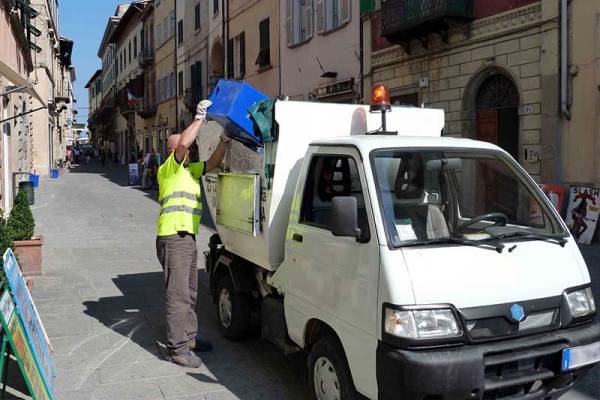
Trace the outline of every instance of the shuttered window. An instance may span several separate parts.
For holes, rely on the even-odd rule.
[[[234,42],[233,38],[228,40],[227,49],[227,76],[230,80],[234,78]]]
[[[259,38],[260,36],[259,45],[260,47],[258,56],[255,62],[255,64],[261,67],[271,66],[270,57],[270,20],[271,19],[267,18],[259,22]]]
[[[178,39],[177,41],[179,46],[183,44],[184,38],[184,20],[182,19],[178,21]]]
[[[238,42],[239,48],[239,75],[237,75],[241,78],[245,76],[246,71],[245,42],[245,32],[241,32],[239,36]]]
[[[178,74],[178,94],[179,96],[183,96],[184,88],[184,76],[183,71],[180,71]]]
[[[194,24],[195,30],[199,30],[200,28],[200,3],[198,3],[195,5],[194,12]]]
[[[317,33],[324,33],[337,28],[351,21],[351,16],[352,0],[316,0],[316,29]]]
[[[287,45],[292,46],[300,44],[307,41],[312,37],[313,33],[314,0],[286,0],[286,25]],[[317,4],[320,2],[317,0]]]
[[[199,103],[203,95],[202,90],[203,92],[202,81],[202,62],[197,62],[191,65],[190,71],[191,83],[191,93],[192,103],[195,104]]]

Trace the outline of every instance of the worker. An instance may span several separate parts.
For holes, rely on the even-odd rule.
[[[189,148],[195,141],[201,127],[206,120],[207,109],[212,103],[208,100],[203,100],[198,105],[195,119],[183,133],[170,135],[167,142],[169,155],[158,171],[160,213],[158,221],[158,235],[156,241],[157,255],[164,272],[165,301],[166,305],[166,335],[167,359],[181,366],[195,368],[202,366],[202,360],[194,353],[212,350],[212,344],[201,339],[197,332],[196,300],[198,280],[196,236],[198,232],[202,210],[200,180],[201,176],[219,166],[225,154],[225,144],[229,139],[222,135],[219,144],[208,161],[190,162],[189,155]]]

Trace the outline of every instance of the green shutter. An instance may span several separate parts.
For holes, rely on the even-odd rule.
[[[375,0],[360,0],[360,14],[362,15],[374,11],[375,7]]]

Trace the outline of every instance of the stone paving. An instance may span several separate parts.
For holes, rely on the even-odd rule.
[[[123,167],[80,167],[56,181],[42,181],[34,208],[37,225],[36,232],[45,235],[43,276],[35,280],[33,294],[54,348],[54,358],[57,370],[56,387],[57,399],[70,400],[103,399],[190,399],[218,400],[233,399],[308,399],[304,357],[285,358],[271,345],[256,335],[246,341],[234,343],[222,339],[218,333],[214,309],[207,292],[205,277],[202,273],[198,309],[201,333],[215,345],[215,350],[203,356],[205,367],[198,369],[185,369],[162,360],[156,341],[163,339],[164,324],[161,301],[161,270],[155,256],[154,244],[155,234],[154,228],[158,207],[154,195],[126,186],[126,174]],[[597,369],[581,383],[563,399],[582,400],[600,399],[600,374]],[[600,294],[600,245],[584,248],[585,255],[592,268],[596,294]],[[203,250],[209,234],[204,231],[198,238],[199,249]]]

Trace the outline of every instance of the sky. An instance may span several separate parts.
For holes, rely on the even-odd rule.
[[[87,123],[88,113],[88,100],[87,91],[84,87],[95,71],[101,67],[101,62],[97,55],[99,45],[109,16],[113,15],[118,4],[129,3],[131,0],[59,0],[59,32],[61,36],[72,39],[74,43],[72,61],[76,71],[75,94],[77,101],[76,105],[78,113],[76,122]]]

